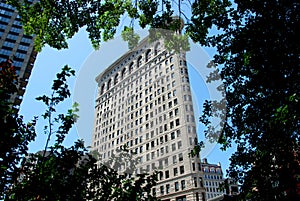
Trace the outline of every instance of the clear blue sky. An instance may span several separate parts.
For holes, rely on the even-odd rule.
[[[80,118],[77,126],[72,129],[65,142],[65,146],[71,146],[73,142],[80,138],[84,138],[86,142],[91,134],[92,136],[94,100],[97,88],[95,77],[106,67],[125,52],[127,47],[126,43],[120,42],[120,37],[113,41],[103,44],[98,52],[93,49],[85,31],[81,30],[76,36],[69,41],[69,49],[59,51],[52,48],[46,47],[38,55],[21,105],[20,112],[24,117],[27,122],[35,116],[39,116],[39,120],[37,125],[38,139],[30,145],[30,151],[35,152],[44,148],[46,141],[46,136],[43,132],[43,128],[46,123],[40,116],[46,108],[42,103],[35,100],[35,97],[46,94],[49,95],[51,91],[51,85],[53,80],[62,67],[67,64],[76,71],[76,77],[69,80],[70,88],[73,93],[71,98],[58,107],[58,111],[64,114],[71,106],[74,99],[80,104]],[[196,120],[198,120],[202,104],[205,98],[209,98],[211,91],[205,82],[203,77],[203,73],[198,71],[204,64],[197,61],[197,54],[189,57],[193,59],[188,58],[188,62],[191,62],[189,66],[190,79],[192,86],[193,98],[196,115]],[[208,157],[208,162],[213,163],[221,162],[224,171],[228,167],[229,163],[228,159],[233,151],[224,152],[220,151],[219,146],[215,144],[207,144],[202,156]],[[213,50],[203,49],[198,46],[196,52],[207,58],[212,55]],[[199,123],[198,128],[198,137],[203,140],[203,128]]]

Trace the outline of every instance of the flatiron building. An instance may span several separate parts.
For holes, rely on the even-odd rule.
[[[92,149],[98,152],[103,163],[119,150],[124,144],[139,160],[134,173],[151,172],[156,170],[160,171],[159,178],[156,186],[151,192],[163,201],[196,201],[205,200],[205,189],[203,185],[203,176],[199,157],[189,157],[189,153],[194,147],[197,137],[191,90],[185,53],[178,53],[166,50],[162,39],[151,43],[146,38],[140,42],[136,48],[126,53],[104,70],[96,79],[98,86],[98,94],[96,99],[94,127],[92,139]],[[119,167],[120,172],[127,167]]]

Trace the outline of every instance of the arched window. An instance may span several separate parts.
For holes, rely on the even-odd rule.
[[[111,86],[111,80],[110,78],[107,84],[107,90],[109,90]]]
[[[148,62],[149,58],[150,60],[151,54],[151,49],[149,49],[146,51],[145,58],[145,62]]]
[[[140,56],[137,61],[137,68],[139,68],[142,64],[142,56]]]
[[[100,95],[101,94],[103,94],[105,89],[105,85],[104,83],[101,87]]]
[[[155,45],[154,52],[155,56],[156,55],[160,52],[160,48],[161,48],[160,42],[159,42]]]
[[[129,66],[129,72],[130,74],[133,70],[134,63],[132,62]]]
[[[122,76],[121,74],[123,80],[124,76],[125,78],[126,73],[126,69],[125,67],[122,71]]]
[[[116,74],[114,80],[114,84],[117,84],[118,82],[118,75],[120,74]]]

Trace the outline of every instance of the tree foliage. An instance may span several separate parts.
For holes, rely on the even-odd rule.
[[[11,64],[10,60],[0,63],[0,126],[1,130],[0,147],[0,198],[2,197],[2,193],[8,190],[8,187],[16,181],[18,177],[21,170],[19,164],[23,157],[27,156],[28,150],[28,144],[35,139],[36,135],[35,131],[35,127],[36,119],[28,123],[24,123],[21,116],[16,115],[12,105],[11,96],[17,92],[17,83],[18,83],[15,69]]]
[[[37,50],[41,50],[42,47],[47,44],[52,47],[59,49],[66,48],[68,47],[66,40],[73,37],[77,33],[79,29],[85,27],[89,35],[90,40],[96,49],[100,46],[101,41],[106,41],[113,38],[117,29],[121,23],[121,17],[126,16],[132,21],[128,27],[133,27],[133,21],[139,18],[139,25],[143,28],[148,25],[152,25],[154,27],[178,29],[176,23],[172,23],[172,14],[170,1],[163,1],[166,5],[166,9],[157,14],[159,1],[141,0],[137,1],[125,0],[108,0],[104,1],[92,0],[58,1],[49,0],[33,1],[25,0],[21,1],[17,0],[8,0],[6,1],[17,9],[21,18],[26,33],[35,35],[35,44]],[[124,32],[127,34],[129,30],[125,25]]]
[[[122,35],[121,35],[123,40],[128,42],[128,47],[130,50],[134,48],[138,43],[140,38],[139,35],[134,33],[134,29],[131,27],[124,27],[124,29],[122,33]]]
[[[135,177],[129,177],[128,174],[119,174],[116,170],[105,164],[98,163],[96,158],[84,146],[83,141],[79,140],[72,146],[67,149],[63,144],[64,140],[77,118],[78,104],[74,104],[73,108],[68,110],[66,114],[57,114],[56,107],[67,98],[71,95],[68,88],[67,79],[75,73],[70,67],[65,66],[54,81],[52,87],[52,93],[50,96],[44,95],[36,98],[45,104],[47,108],[45,112],[42,116],[48,123],[44,128],[44,133],[47,135],[45,149],[36,153],[29,153],[28,146],[36,137],[35,127],[36,117],[33,122],[27,124],[23,123],[22,117],[18,117],[10,108],[10,97],[16,90],[17,79],[13,66],[8,62],[2,62],[0,74],[1,98],[1,140],[0,153],[1,160],[0,183],[1,191],[0,198],[6,200],[117,200],[135,200],[154,201],[157,199],[149,194],[157,179],[157,175],[142,174]]]
[[[231,157],[231,164],[228,174],[242,183],[242,192],[241,197],[253,200],[298,200],[297,184],[300,172],[299,139],[300,120],[299,122],[300,74],[299,68],[300,54],[299,26],[300,22],[300,3],[296,1],[234,1],[234,5],[230,7],[230,1],[221,1],[199,1],[193,5],[192,24],[188,29],[193,40],[198,41],[203,45],[217,47],[217,53],[214,58],[214,62],[219,65],[226,92],[226,116],[221,139],[218,139],[226,150],[234,141],[237,145],[237,150]],[[209,118],[215,115],[216,108],[207,102],[203,121],[206,125],[210,125]],[[221,30],[216,34],[209,34],[210,30],[215,28]],[[213,133],[207,132],[209,138]]]
[[[295,0],[244,1],[214,0],[188,1],[152,1],[148,0],[124,1],[86,1],[82,0],[68,1],[56,1],[46,0],[38,1],[32,4],[25,1],[9,0],[11,4],[17,8],[28,32],[37,36],[36,44],[40,48],[46,44],[59,49],[67,47],[66,39],[72,37],[80,28],[85,26],[94,45],[98,47],[101,41],[112,38],[120,22],[120,17],[128,15],[131,20],[129,28],[124,29],[127,34],[134,36],[133,25],[134,20],[138,20],[141,27],[161,28],[175,30],[180,29],[181,21],[172,21],[175,9],[179,9],[179,18],[183,16],[187,19],[185,26],[187,34],[195,41],[205,46],[215,47],[217,51],[213,60],[220,70],[225,89],[226,98],[219,103],[205,102],[205,110],[200,120],[210,128],[205,132],[208,138],[215,139],[215,134],[211,128],[211,117],[222,116],[224,122],[221,138],[217,140],[222,144],[225,151],[233,143],[237,143],[237,151],[232,155],[229,175],[239,181],[242,186],[241,199],[260,200],[295,200],[300,198],[296,191],[296,184],[299,180],[299,113],[299,88],[300,84],[299,71],[300,47],[299,33],[300,21],[300,3]],[[180,10],[183,3],[191,5],[191,16],[187,16]],[[220,113],[220,105],[226,105],[226,110],[224,115]]]

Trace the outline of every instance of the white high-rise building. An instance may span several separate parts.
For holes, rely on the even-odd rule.
[[[146,37],[136,48],[126,53],[102,72],[96,79],[98,86],[98,95],[96,100],[94,129],[92,139],[93,150],[98,151],[104,162],[124,144],[133,152],[138,153],[133,157],[138,157],[141,161],[136,167],[135,174],[145,171],[150,173],[155,170],[161,171],[157,185],[151,192],[163,201],[196,201],[205,200],[205,189],[203,185],[203,174],[199,157],[190,158],[188,154],[194,147],[195,139],[197,138],[191,91],[185,54],[167,51],[162,40],[149,43]]]

